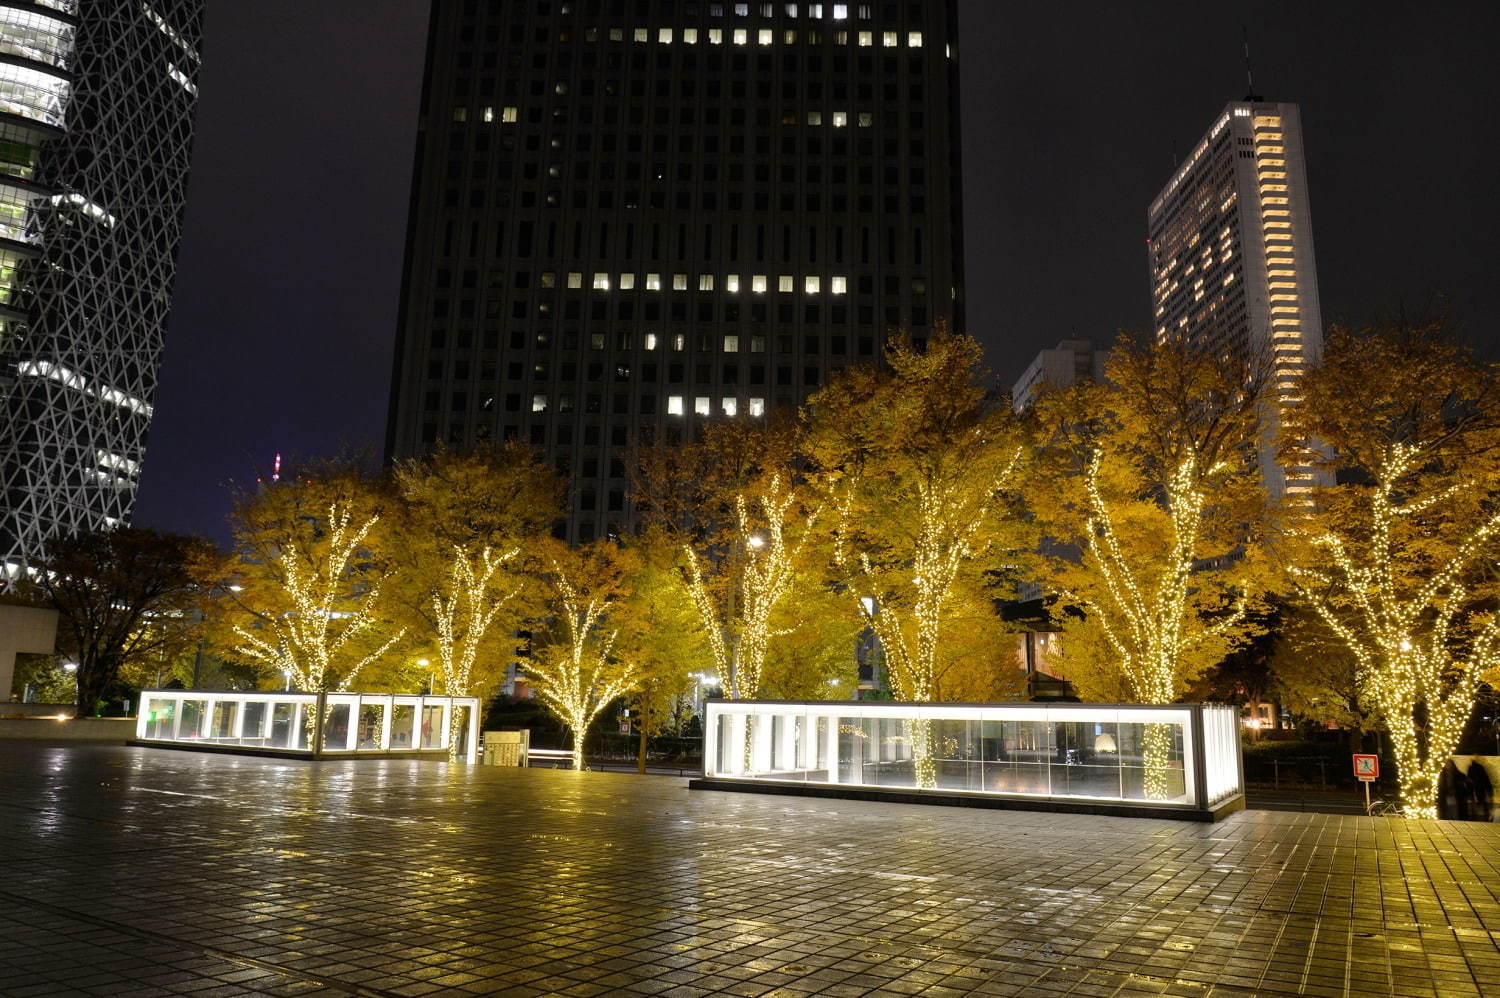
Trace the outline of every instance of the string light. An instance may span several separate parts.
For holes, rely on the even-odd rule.
[[[595,718],[606,705],[632,689],[637,677],[637,670],[633,664],[613,658],[611,654],[618,630],[597,638],[607,607],[607,599],[599,593],[585,597],[570,581],[555,560],[552,583],[557,593],[566,625],[567,642],[562,654],[550,661],[538,660],[525,667],[535,694],[545,702],[573,732],[572,764],[575,771],[584,769],[584,737]]]
[[[1423,515],[1477,487],[1477,482],[1463,482],[1421,497],[1417,475],[1429,461],[1421,445],[1399,442],[1388,447],[1375,469],[1367,520],[1348,532],[1363,539],[1361,558],[1342,537],[1330,531],[1311,538],[1316,548],[1327,552],[1330,564],[1325,568],[1296,567],[1292,572],[1304,597],[1355,657],[1359,689],[1385,721],[1394,754],[1404,814],[1410,817],[1436,818],[1440,774],[1455,750],[1473,710],[1480,676],[1500,666],[1500,614],[1475,612],[1464,578],[1479,566],[1500,533],[1500,511],[1474,525],[1436,570],[1419,569],[1427,580],[1413,589],[1401,584],[1411,569],[1401,561],[1409,546],[1395,536],[1402,519]]]
[[[520,552],[516,547],[496,558],[492,548],[485,546],[476,559],[460,546],[455,544],[446,585],[432,592],[432,608],[438,637],[437,651],[444,692],[450,696],[469,696],[474,664],[481,646],[502,608],[519,593],[519,588],[499,595],[491,592],[497,572]],[[450,759],[458,761],[463,716],[455,709],[451,719]]]
[[[725,692],[729,699],[754,699],[758,694],[771,639],[779,634],[770,626],[774,610],[791,589],[796,568],[820,511],[811,510],[802,522],[797,542],[787,545],[786,528],[798,499],[779,473],[772,475],[768,488],[757,500],[761,519],[765,522],[765,537],[755,532],[748,501],[743,494],[736,496],[737,532],[733,542],[748,551],[736,577],[727,579],[732,594],[739,594],[737,620],[731,604],[721,608],[710,589],[698,555],[690,546],[683,546],[689,568],[689,587],[720,676],[729,679]]]
[[[925,702],[933,699],[943,618],[962,567],[980,553],[984,528],[1000,505],[999,494],[1016,474],[1023,451],[1018,446],[998,472],[975,493],[961,483],[931,475],[914,475],[915,502],[911,512],[915,527],[909,561],[899,567],[908,573],[909,612],[901,599],[879,595],[882,588],[868,552],[851,557],[843,530],[835,538],[834,561],[846,570],[857,561],[858,571],[848,589],[883,649],[893,696],[900,701]],[[935,788],[937,772],[930,741],[930,719],[917,718],[904,721],[912,750],[916,787]],[[854,481],[850,482],[840,506],[841,522],[854,522]]]
[[[364,541],[381,517],[372,515],[353,528],[353,502],[337,501],[329,506],[327,561],[322,570],[305,563],[291,537],[284,538],[274,559],[281,569],[281,585],[292,607],[286,614],[258,614],[270,635],[238,625],[235,630],[243,642],[235,650],[260,666],[266,673],[285,673],[300,690],[316,693],[346,690],[363,668],[380,657],[405,635],[404,628],[344,670],[337,667],[349,642],[375,624],[373,608],[379,604],[379,585],[353,586],[347,577]]]

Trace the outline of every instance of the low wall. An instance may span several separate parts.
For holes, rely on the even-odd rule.
[[[14,701],[0,701],[0,720],[17,716],[30,717],[54,717],[58,715],[72,716],[75,709],[75,704],[37,703]]]
[[[122,744],[135,736],[135,718],[112,718],[58,719],[55,715],[47,717],[0,718],[0,740],[75,741],[110,742]]]

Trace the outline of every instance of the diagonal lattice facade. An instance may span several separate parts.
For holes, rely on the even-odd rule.
[[[184,208],[196,104],[204,0],[9,0],[0,7],[0,584],[40,558],[49,538],[126,522],[132,509],[151,416]]]

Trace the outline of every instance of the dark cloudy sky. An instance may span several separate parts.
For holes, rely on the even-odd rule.
[[[1227,101],[1245,96],[1240,25],[1249,27],[1259,94],[1302,104],[1324,321],[1363,321],[1403,304],[1419,308],[1445,296],[1470,337],[1493,355],[1500,336],[1497,177],[1495,45],[1500,23],[1492,3],[1401,4],[1338,2],[1251,3],[961,0],[969,330],[986,343],[996,376],[1007,386],[1039,349],[1071,336],[1101,340],[1148,321],[1144,209],[1171,172],[1173,152],[1190,150]],[[226,482],[252,478],[276,453],[319,455],[382,442],[425,35],[428,0],[218,0],[209,4],[193,180],[162,379],[135,520],[144,525],[225,537]]]

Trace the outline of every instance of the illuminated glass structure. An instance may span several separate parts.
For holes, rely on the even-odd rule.
[[[705,702],[703,776],[689,785],[696,789],[721,789],[912,802],[1215,820],[1245,805],[1236,708],[1185,703],[1159,706],[1062,703],[934,703],[712,700]],[[924,754],[931,777],[923,787],[917,757]],[[926,753],[915,751],[919,738],[929,747]]]
[[[904,329],[920,340],[940,321],[963,328],[956,1],[946,0],[856,3],[693,0],[435,0],[432,16],[388,433],[388,456],[410,458],[444,442],[462,447],[490,438],[535,443],[571,480],[569,539],[586,541],[632,522],[627,471],[630,446],[652,435],[683,436],[709,420],[756,419],[799,404],[841,366],[878,361],[890,329]]]
[[[1229,104],[1148,208],[1148,228],[1154,328],[1158,338],[1182,337],[1264,357],[1269,363],[1278,421],[1295,424],[1302,372],[1322,354],[1322,328],[1299,108],[1293,103],[1264,103],[1254,98]],[[1295,501],[1320,481],[1307,459],[1277,465],[1270,443],[1262,451],[1262,467],[1271,493]]]
[[[0,7],[0,584],[43,556],[48,538],[125,522],[133,505],[148,430],[184,208],[199,71],[203,0],[11,0]]]

